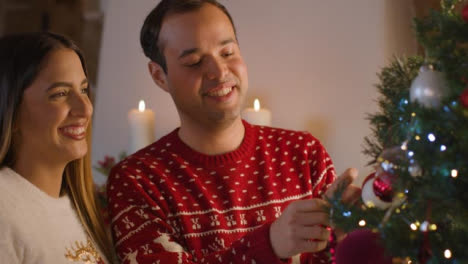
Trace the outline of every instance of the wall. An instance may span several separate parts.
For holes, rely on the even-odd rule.
[[[273,111],[273,126],[299,130],[307,130],[319,138],[328,150],[339,173],[351,165],[360,169],[362,178],[371,170],[365,166],[368,159],[361,154],[363,137],[370,133],[365,114],[376,111],[375,99],[377,94],[373,86],[377,81],[376,72],[387,63],[392,54],[413,53],[416,48],[410,31],[411,3],[405,0],[340,0],[330,1],[308,0],[245,0],[229,1],[223,1],[231,12],[237,27],[242,52],[249,68],[250,89],[247,104],[252,104],[254,97],[259,97],[263,105]],[[147,70],[147,59],[143,56],[139,43],[139,31],[145,16],[155,4],[154,0],[129,1],[125,0],[113,0],[106,3],[105,17],[94,122],[93,163],[107,155],[115,155],[128,147],[127,111],[136,107],[139,99],[144,99],[156,115],[156,138],[160,137],[178,127],[179,121],[175,108],[169,96],[152,83]]]

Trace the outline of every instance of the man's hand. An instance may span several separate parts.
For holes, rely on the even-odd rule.
[[[361,188],[356,186],[351,183],[357,178],[358,174],[357,169],[353,168],[348,168],[332,185],[324,195],[328,198],[332,198],[332,197],[340,185],[341,185],[345,188],[342,195],[341,199],[344,203],[353,204],[359,200],[361,196]],[[346,237],[346,233],[339,229],[333,227],[336,237],[337,241],[340,242]]]
[[[301,200],[295,201],[288,205],[282,214],[270,227],[270,240],[275,254],[280,258],[285,259],[303,252],[316,252],[324,249],[327,245],[328,239],[330,235],[330,231],[326,228],[329,224],[328,203],[321,199],[311,199],[309,200]]]
[[[328,198],[332,198],[332,197],[340,185],[345,188],[341,199],[344,203],[348,203],[352,204],[356,202],[360,198],[361,194],[361,189],[352,183],[358,176],[358,170],[354,168],[349,168],[337,178],[330,187],[324,195]]]
[[[280,258],[285,259],[304,252],[317,252],[326,248],[330,235],[330,231],[326,228],[330,225],[329,212],[329,205],[325,200],[314,198],[316,199],[294,201],[286,208],[282,214],[270,227],[270,240],[275,254]],[[356,169],[347,169],[332,185],[325,194],[327,197],[331,197],[337,189],[339,185],[344,185],[345,189],[342,199],[343,201],[353,203],[360,197],[360,188],[351,184],[358,174]],[[345,235],[337,234],[339,241]]]

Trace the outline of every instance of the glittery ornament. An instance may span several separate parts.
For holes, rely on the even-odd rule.
[[[468,5],[467,5],[462,9],[462,14],[461,12],[463,20],[468,23]]]
[[[431,66],[422,66],[419,71],[419,74],[413,81],[410,88],[410,102],[417,102],[423,106],[429,108],[435,108],[439,107],[441,101],[448,93],[448,87],[445,80],[443,73],[438,71],[433,70]]]
[[[366,206],[371,207],[376,207],[382,209],[389,208],[392,204],[393,191],[392,186],[388,184],[377,179],[375,173],[371,173],[366,179],[363,183],[361,195],[363,201]]]
[[[463,107],[468,109],[468,86],[462,93],[460,96],[460,102]]]
[[[397,170],[401,163],[405,161],[405,155],[401,147],[394,147],[383,151],[377,160],[377,164],[376,171],[368,176],[363,183],[361,196],[364,203],[369,207],[376,207],[382,209],[388,208],[396,202],[395,197],[395,192],[393,185],[398,177]]]
[[[368,229],[359,229],[349,233],[344,240],[339,243],[336,250],[336,264],[354,264],[358,263],[361,264],[365,263],[382,264],[392,264],[392,258],[386,254],[380,235]]]

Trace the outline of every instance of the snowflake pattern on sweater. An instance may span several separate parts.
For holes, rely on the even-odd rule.
[[[265,263],[328,263],[328,254],[324,251],[313,254],[308,253],[289,260],[279,260],[271,249],[269,230],[271,223],[278,218],[291,201],[320,197],[335,179],[335,174],[331,159],[319,141],[308,133],[255,126],[244,122],[245,136],[239,148],[232,152],[220,155],[209,156],[196,152],[180,140],[177,129],[151,145],[130,156],[114,167],[109,178],[108,191],[112,230],[117,254],[123,263]]]

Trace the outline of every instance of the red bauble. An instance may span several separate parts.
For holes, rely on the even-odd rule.
[[[392,264],[392,258],[386,255],[382,243],[381,239],[378,233],[375,233],[367,229],[360,229],[349,233],[345,239],[338,244],[335,256],[336,260],[336,264]]]
[[[386,209],[392,205],[394,199],[394,195],[393,184],[397,176],[378,168],[376,172],[372,173],[368,176],[366,178],[363,183],[362,188],[361,196],[364,203],[365,204],[370,207],[376,207],[382,209]]]
[[[460,100],[461,104],[464,108],[468,108],[468,88],[466,88],[462,93],[460,96]]]
[[[468,23],[468,5],[467,5],[463,8],[462,13],[462,17],[464,21]]]
[[[392,184],[394,183],[395,179],[396,176],[384,171],[380,171],[380,172],[376,177],[373,183],[373,189],[377,197],[379,197],[382,201],[387,202],[392,202],[394,195]]]

